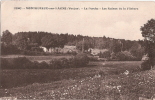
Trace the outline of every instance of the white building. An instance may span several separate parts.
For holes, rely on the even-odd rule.
[[[109,50],[105,49],[95,49],[89,48],[88,51],[90,52],[91,50],[91,54],[95,56],[99,54],[101,52],[102,53]]]
[[[40,46],[40,48],[42,48],[44,52],[48,52],[48,49],[45,47]]]

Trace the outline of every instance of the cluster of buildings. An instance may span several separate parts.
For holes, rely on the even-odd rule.
[[[64,45],[64,48],[56,47],[57,48],[52,48],[52,47],[48,49],[45,47],[40,46],[40,48],[42,48],[44,52],[55,53],[55,52],[60,53],[67,53],[78,52],[78,49],[77,51],[76,46],[74,46]]]
[[[64,45],[64,48],[56,47],[57,48],[52,48],[52,47],[48,49],[45,47],[40,46],[40,48],[42,48],[44,52],[55,53],[53,52],[62,53],[71,53],[76,52],[77,53],[80,51],[75,47],[77,46]],[[89,47],[88,52],[89,52],[93,55],[95,56],[99,54],[101,51],[102,53],[108,50],[106,49],[98,49],[94,48],[96,49],[90,48]]]

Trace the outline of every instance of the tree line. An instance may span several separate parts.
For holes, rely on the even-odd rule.
[[[24,50],[28,50],[32,48],[30,47],[41,46],[45,47],[48,49],[51,47],[56,48],[54,47],[59,47],[63,48],[65,44],[66,45],[73,45],[77,47],[77,49],[81,50],[82,48],[83,40],[84,38],[84,49],[87,50],[90,48],[107,49],[108,49],[111,51],[116,52],[123,51],[127,50],[128,51],[132,49],[136,49],[137,45],[143,46],[143,42],[142,40],[136,41],[127,40],[123,39],[116,39],[103,36],[104,37],[93,37],[78,35],[74,35],[66,33],[65,34],[61,34],[46,32],[20,32],[13,34],[7,30],[5,32],[4,30],[1,41],[6,44],[11,44],[17,46],[19,49]]]
[[[154,19],[152,19],[146,24],[139,29],[142,31],[142,36],[146,38],[143,40],[134,41],[122,39],[117,39],[104,36],[102,37],[94,37],[79,35],[75,35],[66,33],[62,33],[58,34],[58,33],[45,32],[41,31],[37,31],[31,32],[32,31],[26,32],[18,32],[14,34],[12,34],[9,30],[3,31],[2,37],[1,38],[2,54],[10,54],[15,52],[19,52],[21,50],[25,50],[32,51],[36,50],[40,52],[42,51],[42,49],[38,47],[41,46],[46,47],[47,49],[51,48],[55,48],[58,47],[63,48],[65,44],[66,45],[71,45],[76,46],[77,49],[81,51],[82,51],[82,46],[83,46],[85,51],[87,51],[89,48],[106,49],[110,52],[107,53],[112,55],[109,56],[116,55],[118,55],[118,53],[120,57],[120,52],[125,52],[125,56],[126,54],[130,54],[141,59],[143,54],[151,50],[152,50],[153,47],[149,45],[149,43],[151,44],[154,40],[154,35],[152,35],[154,31],[154,25],[153,27],[154,21]],[[151,58],[151,54],[152,54],[148,53],[150,56]],[[151,26],[152,24],[152,28]]]

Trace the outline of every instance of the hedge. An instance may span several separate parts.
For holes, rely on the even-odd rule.
[[[53,69],[68,68],[78,67],[82,67],[86,66],[89,62],[89,59],[86,54],[79,54],[75,56],[75,57],[67,59],[68,58],[52,59],[51,59],[50,63],[48,63],[44,61],[39,63],[38,61],[34,61],[34,62],[31,61],[25,57],[11,58],[13,59],[7,58],[1,58],[1,68],[4,69]]]

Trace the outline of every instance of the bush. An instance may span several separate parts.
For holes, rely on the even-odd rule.
[[[49,68],[49,65],[44,61],[40,63],[38,61],[34,61],[31,66],[31,68],[36,69],[45,69]]]
[[[67,68],[70,67],[69,64],[69,60],[66,58],[60,58],[60,62],[63,68]]]
[[[98,54],[99,58],[108,58],[109,59],[111,55],[109,54],[111,54],[110,51],[104,51],[106,52],[101,52]]]
[[[34,61],[33,64],[32,68],[39,68],[40,67],[40,63],[38,61]]]
[[[150,70],[151,68],[151,63],[150,65],[149,60],[145,60],[147,61],[143,61],[141,65],[141,69],[144,70]]]
[[[62,68],[62,65],[60,59],[53,59],[50,61],[50,65],[49,65],[51,69],[58,69]]]
[[[98,58],[96,57],[90,56],[89,59],[89,61],[98,61]]]
[[[1,68],[4,69],[38,69],[49,68],[49,65],[44,61],[40,63],[36,61],[32,62],[28,59],[25,57],[20,57],[16,58],[11,58],[13,59],[3,58],[1,60]]]
[[[11,44],[7,45],[6,45],[2,43],[1,46],[1,54],[3,55],[14,54],[18,54],[20,51],[16,46]]]
[[[52,59],[49,64],[44,61],[40,63],[36,61],[32,62],[28,59],[25,57],[11,58],[13,59],[7,58],[2,59],[1,63],[2,69],[48,69],[46,68],[55,69],[66,68],[77,67],[81,67],[85,66],[89,63],[89,59],[87,55],[85,54],[79,54],[73,58],[68,58],[70,59],[64,58],[56,59]]]
[[[71,60],[72,59],[63,58],[59,58],[61,59],[52,59],[50,62],[50,66],[49,64],[50,68],[58,69],[63,68],[67,68],[71,67],[72,64],[70,63],[72,63]]]
[[[121,61],[130,61],[135,60],[137,59],[133,56],[132,55],[131,53],[127,51],[122,51],[124,52],[118,52],[116,55],[117,59]]]
[[[85,54],[77,54],[74,58],[70,58],[68,60],[67,58],[53,59],[50,61],[49,67],[52,69],[68,68],[77,67],[81,67],[85,66],[89,63],[89,59],[87,55]]]
[[[89,56],[88,58],[87,54],[83,53],[80,53],[76,55],[74,59],[74,63],[76,67],[81,67],[86,66],[89,62]]]
[[[5,58],[1,58],[1,67],[2,69],[6,69],[10,67],[9,63]]]
[[[65,54],[77,55],[77,52],[75,51],[67,51],[67,53]]]
[[[40,63],[40,68],[49,68],[49,64],[48,64],[44,61]]]
[[[17,57],[19,58],[15,58],[13,59],[13,63],[12,67],[15,68],[19,68],[23,69],[27,68],[31,68],[33,64],[30,60],[25,57]]]
[[[32,67],[32,65],[33,65],[31,61],[25,57],[19,57],[17,58],[11,58],[13,59],[9,58],[2,58],[1,61],[1,68],[4,69],[18,69],[16,68],[21,69]]]
[[[32,51],[43,52],[43,49],[38,47],[32,47],[31,49]]]

